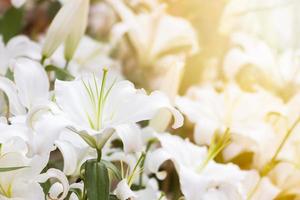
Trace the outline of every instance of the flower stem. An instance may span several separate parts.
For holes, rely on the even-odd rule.
[[[226,130],[221,137],[222,138],[218,138],[218,136],[217,131],[214,135],[212,139],[212,141],[208,150],[208,151],[207,155],[205,159],[199,167],[198,170],[198,172],[202,172],[202,170],[206,167],[208,163],[212,160],[225,148],[231,143],[231,137],[229,128],[226,129]]]
[[[282,149],[286,143],[289,137],[290,137],[294,130],[296,128],[300,121],[300,115],[288,130],[285,135],[283,139],[280,144],[276,150],[275,154],[272,157],[269,162],[266,163],[262,169],[260,173],[260,179],[254,188],[249,195],[247,199],[248,200],[250,200],[257,190],[261,182],[262,178],[262,177],[267,176],[272,169],[276,166],[277,162],[277,158]]]
[[[128,185],[131,186],[133,181],[133,177],[134,178],[138,168],[139,165],[140,167],[141,161],[142,163],[145,158],[145,153],[143,152],[139,158],[131,174],[128,179]]]
[[[271,161],[275,161],[276,160],[278,155],[281,151],[285,144],[288,138],[289,138],[293,131],[299,123],[300,121],[300,115],[292,125],[288,131],[287,132],[280,144],[271,160]]]
[[[97,162],[100,162],[102,157],[102,150],[101,149],[97,149]]]
[[[141,163],[140,166],[141,169],[145,168],[144,167],[145,161],[147,154],[150,149],[150,148],[152,145],[153,144],[156,142],[156,139],[152,139],[154,140],[151,140],[148,142],[144,155],[145,153],[144,158]],[[144,174],[140,173],[139,180],[139,187],[141,188],[143,184],[143,175]]]
[[[256,192],[262,180],[262,177],[259,177],[259,179],[255,186],[247,196],[247,200],[253,199],[252,198],[253,196]]]

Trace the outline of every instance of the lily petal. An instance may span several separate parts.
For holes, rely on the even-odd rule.
[[[14,77],[20,99],[23,105],[29,109],[34,105],[40,104],[46,102],[49,96],[49,81],[46,73],[42,66],[39,63],[26,58],[20,58],[15,61],[13,68],[14,68]]]
[[[10,111],[13,115],[18,115],[27,113],[26,112],[26,111],[20,100],[17,95],[17,89],[14,83],[8,79],[4,77],[0,77],[0,90],[1,90],[6,94],[8,98]]]

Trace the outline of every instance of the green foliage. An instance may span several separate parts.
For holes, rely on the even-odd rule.
[[[0,33],[3,37],[4,42],[7,43],[10,39],[11,38],[15,36],[21,32],[23,23],[23,16],[24,12],[23,9],[17,9],[12,7],[4,13],[4,15],[0,17]]]
[[[60,80],[73,80],[74,78],[75,77],[71,75],[67,70],[59,68],[53,65],[47,65],[45,68],[45,69],[47,72],[51,72],[51,71],[55,72],[56,78]]]
[[[88,160],[85,164],[85,178],[84,178],[87,195],[87,199],[90,200],[109,200],[110,194],[109,195],[110,189],[110,183],[108,170],[106,166],[103,162],[98,162],[97,160],[93,159],[92,160]]]

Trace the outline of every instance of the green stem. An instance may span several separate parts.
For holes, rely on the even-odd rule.
[[[300,115],[288,130],[285,135],[283,139],[280,144],[276,150],[275,154],[272,157],[269,162],[266,163],[262,169],[260,174],[261,174],[260,180],[258,182],[255,187],[251,192],[248,197],[247,200],[250,200],[255,193],[258,188],[260,183],[262,179],[262,177],[267,176],[272,169],[276,166],[277,158],[282,149],[298,124],[299,124],[300,120]]]
[[[131,174],[128,179],[128,185],[131,186],[133,181],[133,179],[135,175],[136,171],[138,167],[144,159],[145,157],[145,153],[142,153],[137,162]]]
[[[67,70],[70,62],[70,60],[66,60],[65,67],[64,65],[64,70]]]
[[[262,177],[259,177],[259,179],[255,186],[247,196],[247,200],[253,199],[252,198],[253,196],[257,190],[262,180]]]
[[[147,154],[150,149],[150,148],[152,145],[153,144],[157,141],[155,140],[150,140],[147,145],[146,147],[144,159],[142,161],[140,167],[143,168],[145,163],[145,161]],[[142,187],[143,183],[143,174],[141,173],[139,177],[139,187]]]
[[[286,142],[292,133],[293,131],[296,127],[300,121],[300,117],[298,117],[296,121],[295,121],[291,127],[287,132],[280,144],[271,160],[271,163],[273,160],[273,163],[276,159],[279,153],[280,153]]]
[[[216,132],[214,135],[212,139],[212,141],[208,150],[208,151],[207,155],[205,159],[199,167],[197,171],[199,172],[199,173],[203,171],[203,170],[211,160],[212,160],[225,148],[231,143],[231,137],[229,128],[227,128],[225,132],[222,134],[221,138],[218,138],[218,134]]]
[[[102,150],[101,149],[97,149],[97,162],[100,162],[102,157]]]
[[[45,61],[47,58],[47,56],[43,55],[42,56],[42,57],[40,61],[41,65],[43,66],[45,62]]]

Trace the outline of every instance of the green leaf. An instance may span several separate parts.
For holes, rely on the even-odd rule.
[[[102,160],[101,161],[107,168],[112,174],[116,179],[121,180],[122,178],[120,170],[112,163],[108,161]]]
[[[13,171],[21,169],[26,168],[26,166],[23,166],[19,167],[12,167],[0,168],[0,174],[2,172],[6,172]]]
[[[110,184],[109,176],[107,167],[106,166],[103,162],[97,162],[97,160],[93,159],[91,160],[86,161],[85,168],[85,182],[88,200],[109,200]]]
[[[43,183],[39,183],[42,188],[45,195],[46,196],[44,196],[46,200],[47,194],[48,194],[51,187],[51,183],[50,180],[47,180],[47,181]]]
[[[8,68],[6,73],[5,76],[6,77],[12,81],[14,81],[14,75],[12,70]]]
[[[49,72],[50,71],[54,71],[57,79],[62,80],[74,80],[74,76],[71,75],[67,70],[59,68],[59,67],[52,65],[47,65],[45,68],[45,70]]]
[[[97,143],[95,139],[95,138],[90,135],[85,131],[78,131],[74,128],[72,127],[68,127],[68,129],[74,132],[80,136],[89,146],[96,149],[97,147]]]
[[[13,37],[17,35],[21,32],[22,27],[22,23],[23,15],[24,11],[21,9],[17,9],[12,7],[12,8],[6,11],[4,15],[0,18],[0,33],[3,37],[5,43],[6,43]]]

